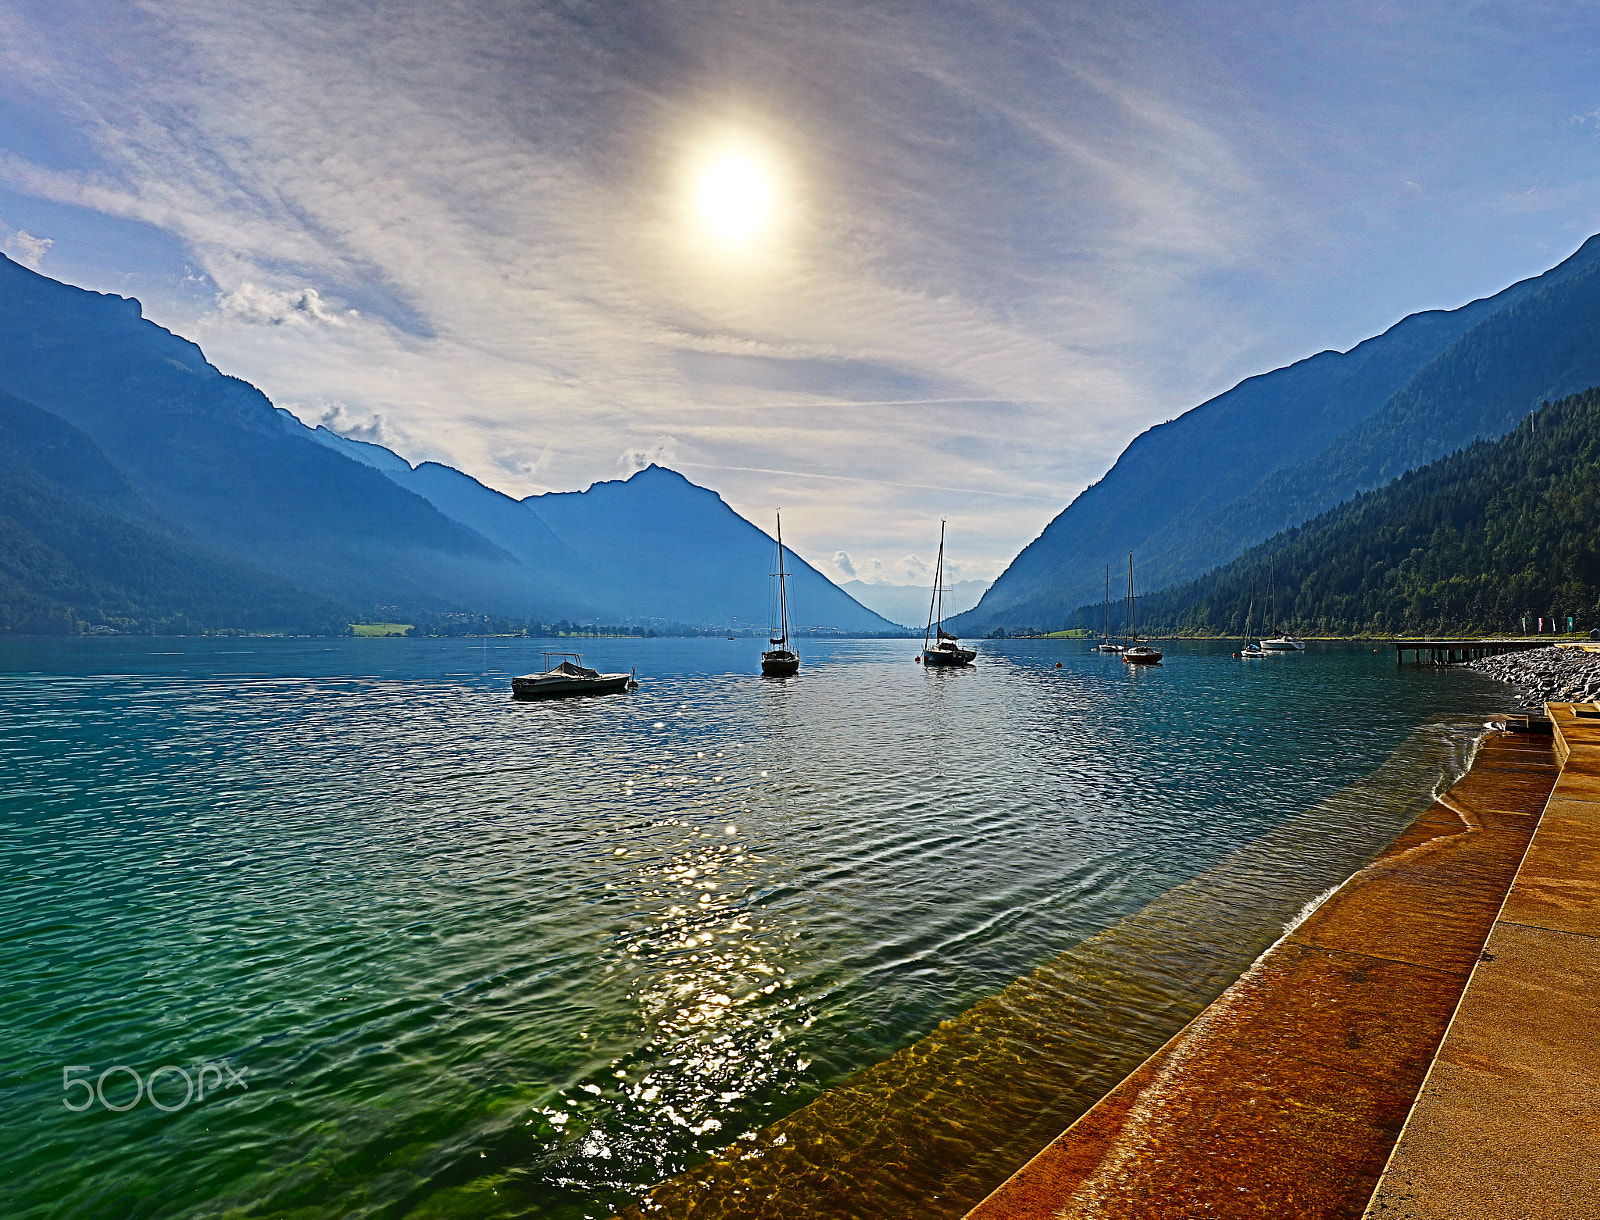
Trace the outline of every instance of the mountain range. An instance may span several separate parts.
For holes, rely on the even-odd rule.
[[[930,609],[931,587],[907,586],[850,579],[839,586],[857,601],[894,622],[919,631],[926,629]],[[943,604],[947,617],[961,613],[976,605],[991,583],[987,581],[973,579],[946,584],[943,594]]]
[[[1479,439],[1502,436],[1542,404],[1600,383],[1600,237],[1594,237],[1554,269],[1457,309],[1414,314],[1345,353],[1326,351],[1252,379],[1135,438],[1108,473],[1065,508],[1001,575],[977,607],[954,621],[963,634],[1060,625],[1081,605],[1099,599],[1107,562],[1118,570],[1134,554],[1141,589],[1156,590],[1198,576],[1282,531]]]
[[[0,512],[0,631],[268,629],[311,630],[359,617],[489,613],[521,620],[764,627],[776,549],[771,539],[709,491],[657,466],[583,491],[513,499],[437,462],[414,466],[386,449],[304,426],[254,387],[213,367],[196,345],[144,319],[137,301],[62,284],[0,255],[0,454],[6,481]],[[860,605],[792,552],[794,622],[825,631],[901,634],[901,628]]]
[[[1585,630],[1600,623],[1600,389],[1591,389],[1534,412],[1502,438],[1477,442],[1275,536],[1204,576],[1139,599],[1139,625],[1150,632],[1243,636],[1247,616],[1261,635],[1287,630],[1302,634],[1417,634],[1531,630],[1540,618],[1566,620]],[[1099,627],[1101,606],[1087,605],[1075,617],[1082,626]]]
[[[538,624],[561,620],[671,629],[763,629],[771,622],[772,538],[734,512],[713,492],[657,465],[580,491],[512,498],[435,461],[415,465],[386,448],[309,426],[211,365],[197,346],[144,319],[138,301],[72,288],[0,256],[0,631],[339,630],[341,623],[491,615]],[[1468,610],[1429,590],[1423,561],[1372,538],[1416,538],[1415,472],[1502,438],[1549,403],[1600,384],[1600,236],[1551,270],[1458,308],[1407,317],[1348,351],[1322,353],[1246,381],[1177,418],[1138,435],[1106,475],[1059,513],[951,629],[965,635],[1052,628],[1082,619],[1079,608],[1100,603],[1106,563],[1120,570],[1131,552],[1144,590],[1173,590],[1163,602],[1170,626],[1231,624],[1239,589],[1228,583],[1263,554],[1300,555],[1303,577],[1345,592],[1295,604],[1304,629],[1377,630],[1380,623],[1489,623],[1511,604],[1480,590]],[[838,586],[791,552],[793,622],[802,631],[900,635],[924,620],[923,590]],[[1307,539],[1340,537],[1371,559],[1358,594],[1316,565],[1334,562]],[[1433,546],[1511,582],[1525,601],[1558,596],[1520,575],[1513,580],[1501,557]],[[1524,493],[1474,473],[1467,482],[1509,503]],[[1587,569],[1568,575],[1561,598],[1581,604]]]
[[[180,635],[205,630],[286,630],[321,634],[340,630],[341,608],[210,548],[156,512],[92,438],[59,417],[0,390],[0,633],[74,634],[82,628],[115,631],[138,630]]]

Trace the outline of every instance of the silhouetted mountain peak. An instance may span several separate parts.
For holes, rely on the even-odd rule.
[[[100,523],[109,511],[166,522],[200,545],[351,605],[387,606],[385,613],[491,612],[529,618],[764,626],[773,543],[715,494],[660,464],[575,492],[513,499],[440,462],[411,463],[382,446],[306,425],[247,383],[210,366],[197,346],[145,320],[138,302],[63,284],[0,259],[0,387],[64,421],[49,438],[50,418],[18,407],[10,440],[26,449],[30,427],[43,439],[25,452],[30,480],[48,482],[50,470],[76,483],[60,490],[97,506],[74,519]],[[791,602],[806,608],[801,624],[880,632],[891,626],[796,558]],[[223,577],[217,564],[194,558],[187,568]],[[56,560],[46,557],[28,569],[39,573]],[[241,576],[234,588],[255,587]]]

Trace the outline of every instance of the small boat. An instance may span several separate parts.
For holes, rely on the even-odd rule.
[[[919,658],[925,667],[950,667],[970,665],[977,655],[975,651],[960,647],[958,638],[942,629],[942,592],[945,522],[941,520],[941,530],[928,625],[925,631],[924,648]]]
[[[1298,638],[1280,629],[1280,635],[1274,638],[1261,640],[1260,649],[1265,652],[1281,652],[1304,651],[1305,643]],[[1277,618],[1275,582],[1275,556],[1273,556],[1269,573],[1273,621]]]
[[[1250,641],[1250,628],[1253,617],[1253,585],[1252,594],[1247,610],[1247,614],[1244,629],[1244,643],[1239,651],[1232,655],[1237,659],[1252,659],[1266,655],[1257,643]]]
[[[1106,564],[1106,579],[1105,600],[1103,610],[1103,626],[1101,642],[1090,650],[1107,654],[1121,654],[1124,650],[1123,645],[1114,642],[1111,638],[1109,632],[1109,564]]]
[[[1122,652],[1122,660],[1127,664],[1147,665],[1160,663],[1163,659],[1163,652],[1156,648],[1140,643],[1136,628],[1136,600],[1134,588],[1133,565],[1133,557],[1130,551],[1129,560],[1128,593],[1128,620],[1129,635],[1128,644]]]
[[[581,653],[542,653],[547,670],[543,673],[514,677],[512,684],[514,699],[527,699],[617,693],[637,686],[631,673],[603,673],[581,666]],[[553,665],[552,658],[564,658]]]
[[[779,635],[774,637],[769,634],[770,649],[761,654],[761,668],[763,676],[776,677],[788,677],[797,674],[800,664],[800,657],[790,647],[787,609],[786,582],[787,575],[784,568],[784,550],[781,535],[781,514],[777,514],[777,527],[778,572],[774,574],[778,582],[779,602]]]

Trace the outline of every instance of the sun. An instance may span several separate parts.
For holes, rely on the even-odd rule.
[[[711,237],[728,244],[744,244],[768,228],[773,220],[774,190],[771,174],[757,159],[740,152],[727,152],[713,159],[700,171],[696,187],[696,213],[701,224]]]

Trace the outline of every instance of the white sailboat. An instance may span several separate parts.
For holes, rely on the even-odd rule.
[[[1109,636],[1109,565],[1107,563],[1105,577],[1105,599],[1103,613],[1103,626],[1101,642],[1095,647],[1094,651],[1111,654],[1119,654],[1123,652],[1123,645],[1114,642]]]
[[[1235,658],[1249,659],[1262,657],[1266,654],[1258,644],[1250,640],[1250,629],[1253,618],[1253,587],[1247,610],[1247,614],[1244,626],[1244,641],[1240,651],[1233,654]]]
[[[1278,637],[1262,640],[1260,646],[1263,651],[1272,652],[1304,651],[1306,645],[1302,640],[1280,629]],[[1272,612],[1272,621],[1276,622],[1277,617],[1275,583],[1275,555],[1271,562],[1269,582]]]
[[[781,512],[776,515],[777,529],[778,572],[774,574],[778,582],[779,602],[779,634],[775,638],[769,634],[769,643],[772,647],[761,654],[761,668],[764,676],[781,677],[794,676],[798,671],[801,659],[790,647],[786,584],[787,574],[784,567],[784,550],[781,533]]]
[[[975,651],[959,647],[959,638],[944,631],[942,625],[942,590],[945,523],[942,519],[940,538],[928,624],[925,630],[924,648],[919,658],[925,667],[946,667],[970,665],[977,655]]]

